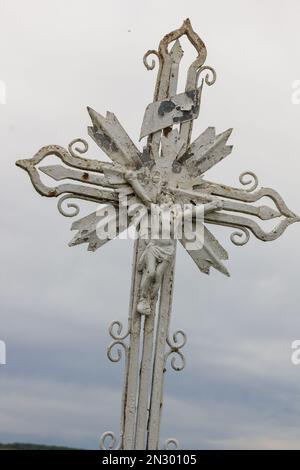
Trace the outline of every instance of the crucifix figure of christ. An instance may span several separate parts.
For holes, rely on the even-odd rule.
[[[203,215],[222,208],[222,201],[214,201],[206,203],[202,206],[182,209],[179,205],[179,212],[174,205],[174,201],[170,194],[166,194],[162,193],[159,199],[159,210],[154,212],[158,217],[158,238],[152,238],[150,232],[154,230],[152,224],[149,231],[149,216],[146,212],[146,221],[147,225],[146,238],[146,245],[138,261],[138,270],[142,272],[139,293],[139,299],[137,305],[137,310],[140,314],[147,315],[154,314],[155,307],[157,298],[164,274],[168,268],[172,260],[175,253],[175,247],[178,224],[182,224],[190,215],[190,220],[200,218],[202,222]],[[182,226],[179,234],[182,237]],[[140,229],[140,237],[142,234],[142,229]]]
[[[64,216],[73,217],[78,215],[80,209],[73,199],[80,199],[101,205],[98,209],[73,223],[71,227],[76,233],[69,245],[87,244],[88,250],[95,251],[105,243],[132,226],[136,228],[137,236],[135,240],[128,322],[125,332],[121,321],[113,321],[109,329],[112,342],[108,349],[108,358],[117,363],[125,352],[125,374],[122,398],[119,440],[112,431],[104,432],[100,440],[100,448],[131,449],[159,449],[164,377],[169,356],[173,370],[182,370],[186,364],[182,349],[186,342],[186,334],[180,329],[171,334],[169,328],[171,311],[176,250],[177,242],[181,243],[201,271],[207,274],[213,268],[224,274],[229,275],[224,263],[229,255],[207,227],[215,225],[233,228],[230,240],[237,245],[244,245],[250,239],[250,232],[263,242],[277,239],[289,225],[299,221],[299,217],[291,211],[276,190],[264,187],[258,189],[258,179],[253,172],[245,172],[240,175],[241,189],[205,179],[206,172],[230,154],[233,146],[227,144],[232,129],[217,134],[214,127],[209,127],[192,141],[193,122],[199,115],[202,94],[205,85],[212,86],[216,79],[214,68],[204,65],[206,58],[206,46],[186,19],[182,26],[163,37],[157,50],[149,50],[143,58],[147,70],[155,69],[156,62],[149,63],[149,56],[154,54],[159,65],[153,101],[146,107],[139,139],[144,141],[141,149],[135,145],[113,113],[107,112],[105,117],[90,108],[88,110],[92,123],[88,130],[89,135],[112,161],[108,162],[85,157],[89,144],[83,139],[72,140],[67,149],[57,145],[43,146],[32,158],[18,161],[17,165],[27,171],[36,190],[45,197],[59,197],[58,209]],[[183,53],[179,39],[185,34],[197,54],[187,71],[185,90],[177,92],[179,68]],[[159,236],[163,232],[161,223],[156,224],[157,236],[145,236],[149,227],[153,229],[152,221],[145,230],[138,208],[143,208],[148,222],[153,207],[170,216],[169,221],[170,234],[166,237]],[[190,231],[198,243],[192,243],[189,234],[184,231],[177,238],[172,228],[178,221],[177,208],[190,220]],[[61,160],[61,164],[40,165],[44,158],[54,156]],[[265,231],[258,222],[275,219],[273,230]],[[42,180],[42,174],[62,183],[49,187]],[[176,439],[171,438],[164,443],[165,447],[178,445]],[[261,205],[261,198],[269,198],[271,205]],[[126,216],[121,216],[126,204]],[[199,229],[203,236],[197,237]]]

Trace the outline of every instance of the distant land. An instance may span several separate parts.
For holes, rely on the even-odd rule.
[[[59,446],[52,446],[35,444],[21,443],[11,443],[3,444],[5,443],[0,443],[0,450],[80,450],[74,448]]]

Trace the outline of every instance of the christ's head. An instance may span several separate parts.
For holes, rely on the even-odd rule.
[[[165,207],[171,208],[174,204],[174,199],[172,195],[168,192],[164,191],[160,193],[160,194],[158,197],[158,202],[160,206]]]

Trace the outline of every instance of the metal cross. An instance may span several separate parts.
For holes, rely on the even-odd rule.
[[[78,216],[79,208],[74,202],[66,202],[71,212],[63,208],[63,202],[74,198],[101,204],[101,208],[73,223],[71,229],[77,232],[69,244],[71,246],[87,243],[92,252],[133,225],[140,236],[142,216],[138,218],[136,208],[146,208],[147,215],[151,207],[170,207],[170,202],[182,208],[193,205],[188,209],[193,225],[197,216],[197,206],[201,205],[204,217],[203,232],[203,245],[191,247],[185,233],[178,239],[202,272],[209,274],[211,266],[228,276],[229,274],[223,262],[229,255],[208,229],[207,225],[218,225],[235,228],[230,240],[237,245],[245,245],[251,234],[263,241],[271,241],[279,237],[289,225],[300,220],[287,206],[279,194],[271,188],[258,188],[258,179],[253,172],[243,172],[238,179],[244,188],[236,188],[204,179],[204,173],[231,153],[232,146],[226,144],[232,129],[216,134],[215,128],[209,127],[191,143],[193,121],[198,117],[204,84],[212,86],[216,79],[215,71],[205,64],[207,48],[186,19],[180,28],[164,36],[157,50],[149,50],[144,57],[144,64],[149,71],[155,68],[155,61],[149,64],[148,57],[155,54],[159,65],[153,101],[146,108],[139,140],[147,138],[142,151],[134,144],[113,113],[108,112],[105,117],[88,107],[92,123],[87,132],[111,160],[111,164],[82,156],[88,149],[88,143],[82,139],[73,140],[66,149],[57,145],[44,146],[30,159],[16,161],[17,165],[27,171],[36,190],[43,196],[59,197],[58,210],[68,217]],[[114,320],[108,329],[113,340],[108,349],[108,358],[117,363],[121,358],[121,346],[125,353],[125,371],[119,440],[112,431],[104,433],[100,440],[100,448],[131,449],[156,449],[160,448],[159,435],[163,398],[163,384],[167,359],[172,356],[171,367],[179,371],[185,367],[185,359],[181,351],[186,342],[186,334],[180,329],[170,335],[169,326],[171,311],[176,244],[175,238],[163,241],[137,236],[135,243],[129,313],[127,330],[123,331],[122,323]],[[177,93],[179,65],[183,54],[179,40],[185,34],[198,54],[188,69],[185,91]],[[41,172],[56,181],[71,180],[50,188],[41,181]],[[52,155],[61,159],[61,165],[39,166],[43,159]],[[268,232],[262,229],[258,222],[278,218],[278,223]],[[167,439],[165,447],[178,445],[176,439]],[[270,198],[272,207],[258,203],[263,198]],[[128,207],[126,214],[122,216],[125,200]]]

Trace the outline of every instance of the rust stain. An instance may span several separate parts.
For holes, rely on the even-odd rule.
[[[172,127],[167,127],[163,129],[163,134],[166,138],[171,131],[172,131]]]

